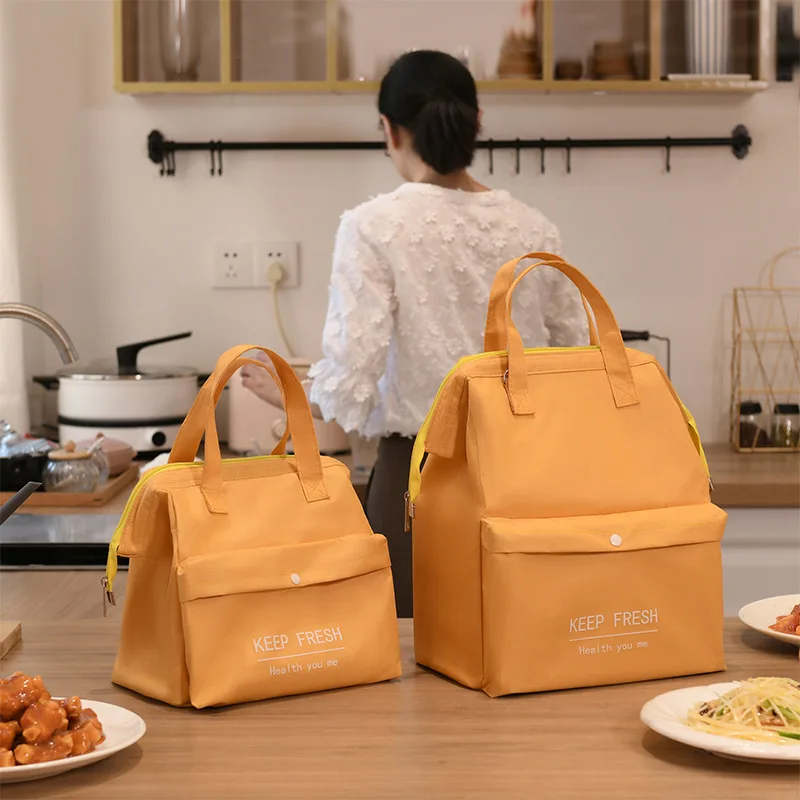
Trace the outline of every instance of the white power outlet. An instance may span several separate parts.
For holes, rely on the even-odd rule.
[[[272,284],[270,276],[270,267],[276,264],[281,267],[283,277],[279,284],[281,288],[296,288],[300,285],[299,262],[299,245],[295,242],[285,242],[281,243],[262,243],[258,245],[257,251],[254,286],[261,288],[269,288]]]
[[[213,284],[214,288],[252,288],[254,284],[253,253],[253,248],[251,244],[243,244],[220,244],[215,247]]]

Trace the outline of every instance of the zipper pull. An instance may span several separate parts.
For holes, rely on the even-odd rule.
[[[404,496],[405,503],[404,526],[404,533],[410,533],[415,511],[414,504],[410,498],[410,492],[407,491]]]
[[[103,617],[107,617],[107,611],[108,605],[116,607],[116,602],[114,592],[108,590],[108,578],[104,575],[101,579],[101,584],[103,591]]]

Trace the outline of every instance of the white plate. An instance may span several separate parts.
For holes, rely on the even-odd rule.
[[[769,598],[754,602],[743,607],[739,612],[739,618],[743,623],[751,628],[771,637],[800,647],[800,635],[777,632],[770,629],[769,625],[774,624],[778,616],[786,616],[800,601],[800,594],[794,594]]]
[[[81,700],[82,705],[94,711],[103,727],[106,740],[91,753],[47,763],[0,768],[0,784],[15,783],[50,777],[105,759],[134,744],[144,735],[146,728],[144,721],[137,714],[118,706],[98,701]]]
[[[668,738],[709,752],[719,756],[736,760],[782,764],[800,763],[800,743],[779,744],[730,738],[696,730],[685,723],[687,712],[697,703],[710,700],[740,685],[733,682],[686,688],[673,691],[657,696],[644,705],[640,714],[641,720],[651,729]]]

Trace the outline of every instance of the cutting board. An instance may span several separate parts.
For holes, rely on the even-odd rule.
[[[0,621],[0,659],[4,658],[22,638],[22,629],[21,622],[17,621]]]
[[[125,488],[138,480],[139,474],[139,466],[133,465],[120,475],[111,479],[92,493],[84,493],[36,492],[27,499],[24,507],[25,511],[32,507],[70,507],[101,506],[105,505]],[[13,496],[13,492],[0,492],[0,504],[5,502]]]

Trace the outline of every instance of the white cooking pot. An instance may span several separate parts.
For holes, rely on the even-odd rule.
[[[100,431],[109,437],[126,442],[139,452],[167,451],[171,448],[178,431],[198,392],[198,371],[192,368],[180,367],[138,367],[137,360],[139,351],[143,348],[189,337],[189,332],[117,348],[117,363],[112,365],[73,366],[59,372],[58,413],[59,437],[62,442],[90,438]]]
[[[282,437],[287,425],[287,418],[283,409],[276,408],[260,399],[242,385],[238,372],[228,384],[230,392],[228,408],[228,445],[235,452],[242,453],[254,451],[269,453]],[[351,448],[349,437],[337,423],[333,422],[328,423],[315,419],[314,423],[320,452],[329,455],[340,455],[350,452]],[[288,361],[303,382],[311,366],[311,362],[305,359],[292,358]],[[290,441],[286,452],[294,452]]]

